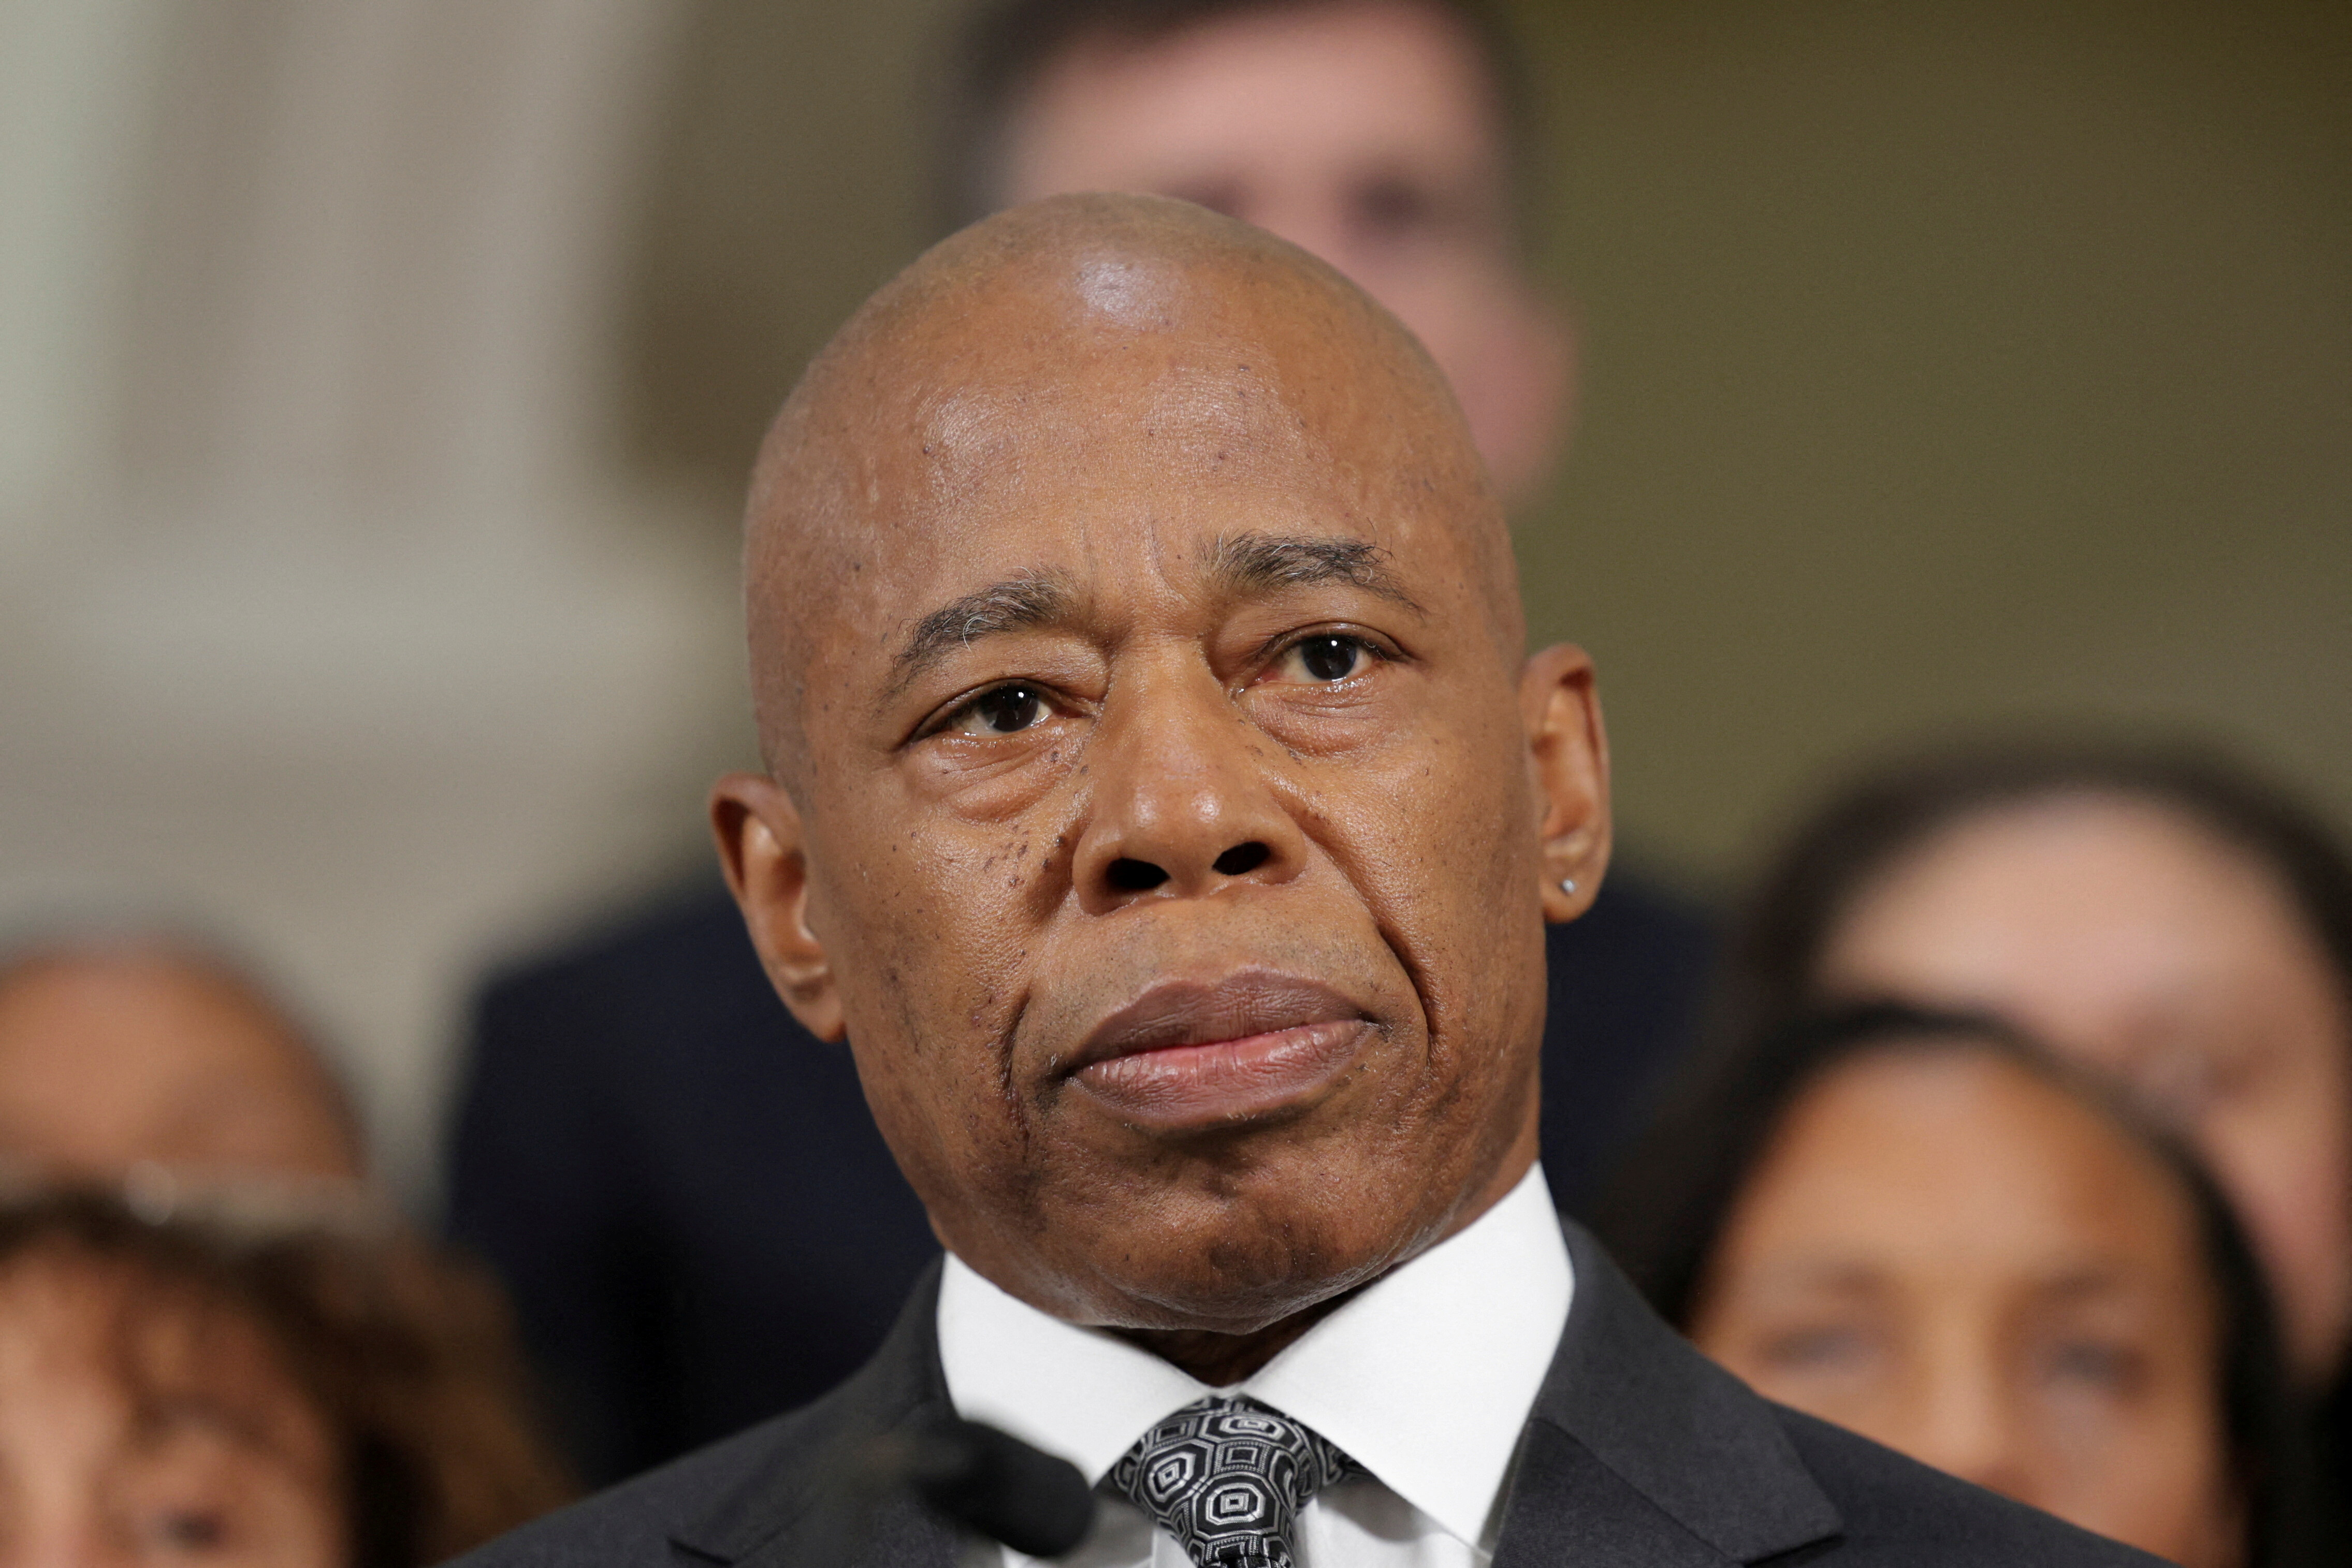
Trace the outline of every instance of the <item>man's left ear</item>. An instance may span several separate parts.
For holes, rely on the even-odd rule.
[[[822,1041],[839,1042],[845,1035],[843,1002],[823,942],[812,928],[810,878],[802,816],[786,790],[767,776],[731,772],[715,784],[710,799],[711,821],[726,878],[743,915],[751,941],[778,994],[807,1030]]]
[[[1606,868],[1612,844],[1608,751],[1591,660],[1580,647],[1564,644],[1545,648],[1528,658],[1520,683],[1520,707],[1528,742],[1530,782],[1538,810],[1543,910],[1548,921],[1559,922],[1576,919],[1590,908]]]

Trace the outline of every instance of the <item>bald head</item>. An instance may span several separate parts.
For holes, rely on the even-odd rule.
[[[1140,434],[1160,448],[1162,481],[1172,487],[1296,475],[1328,489],[1366,519],[1410,519],[1455,533],[1497,645],[1515,659],[1525,634],[1504,518],[1444,377],[1399,321],[1329,267],[1274,236],[1186,203],[1151,196],[1093,195],[1051,198],[994,216],[937,245],[870,299],[809,367],[771,429],[755,470],[747,517],[746,567],[755,705],[770,766],[797,773],[810,668],[828,641],[909,630],[870,574],[877,554],[982,537],[1005,509],[1020,507],[1029,468]]]

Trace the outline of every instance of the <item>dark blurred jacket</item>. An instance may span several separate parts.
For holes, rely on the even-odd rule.
[[[476,1009],[452,1152],[448,1229],[505,1279],[560,1427],[593,1484],[618,1479],[826,1392],[872,1355],[939,1247],[866,1109],[849,1054],[803,1031],[773,994],[725,890],[710,886],[606,936],[493,977]],[[1584,920],[1549,929],[1549,1004],[1544,1050],[1542,1158],[1556,1202],[1580,1214],[1606,1163],[1694,1030],[1714,939],[1709,923],[1693,908],[1622,875],[1612,877]]]

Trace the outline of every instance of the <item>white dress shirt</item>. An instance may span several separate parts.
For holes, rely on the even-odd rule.
[[[1324,1489],[1300,1513],[1296,1542],[1299,1568],[1486,1568],[1499,1523],[1501,1493],[1525,1422],[1562,1333],[1574,1286],[1569,1255],[1539,1167],[1471,1226],[1373,1282],[1238,1386],[1214,1390],[1123,1339],[1062,1321],[1004,1293],[950,1254],[940,1290],[938,1326],[944,1374],[956,1410],[1072,1461],[1098,1489],[1095,1533],[1063,1563],[1073,1568],[1190,1568],[1182,1546],[1102,1481],[1134,1442],[1166,1415],[1210,1393],[1247,1394],[1311,1426],[1370,1471]],[[1025,1568],[1035,1560],[989,1545],[966,1561]]]

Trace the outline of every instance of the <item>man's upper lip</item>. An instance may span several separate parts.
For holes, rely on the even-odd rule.
[[[1363,1009],[1327,984],[1301,976],[1248,969],[1213,982],[1175,979],[1157,983],[1100,1021],[1065,1065],[1064,1071],[1073,1073],[1097,1062],[1160,1048],[1241,1038],[1318,1023],[1366,1018]]]

